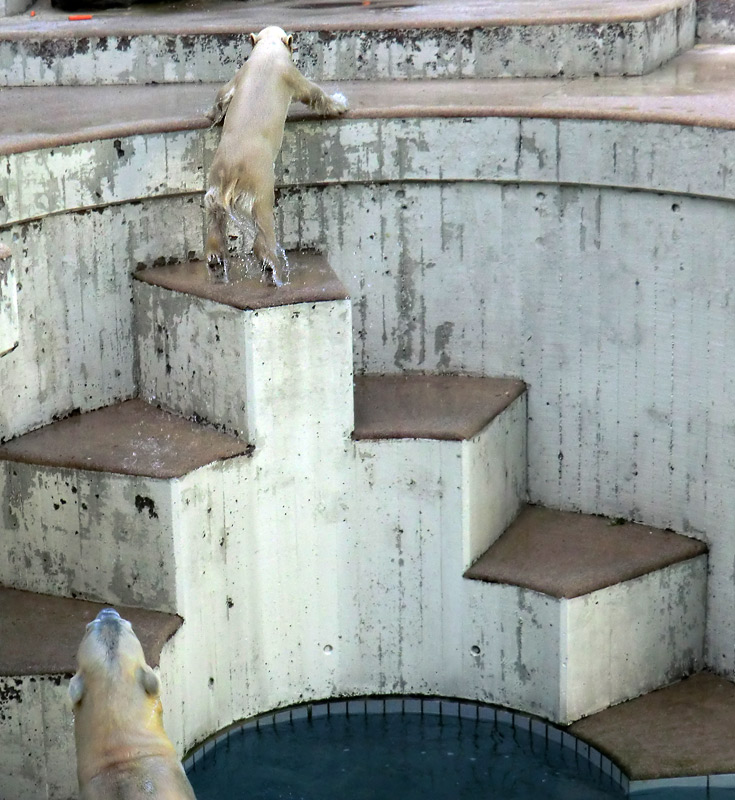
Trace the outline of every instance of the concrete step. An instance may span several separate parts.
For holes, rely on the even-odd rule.
[[[520,380],[439,375],[364,375],[355,377],[355,436],[358,459],[358,496],[373,495],[380,508],[375,510],[389,528],[400,527],[408,531],[420,529],[422,523],[409,515],[417,511],[427,525],[433,516],[444,521],[443,536],[462,542],[462,564],[446,565],[460,573],[499,536],[516,514],[526,494],[526,397],[524,384]],[[442,513],[441,508],[449,496],[456,505],[454,515]]]
[[[353,654],[350,680],[356,694],[379,679],[380,692],[459,695],[468,694],[500,704],[528,709],[534,698],[501,680],[497,662],[502,648],[496,608],[487,603],[482,607],[492,620],[485,625],[476,625],[470,595],[461,576],[464,570],[513,519],[526,496],[526,391],[519,380],[447,376],[362,376],[355,378],[355,429],[354,500],[350,509],[351,544],[345,554],[346,576],[363,588],[349,596],[350,619],[354,619],[360,648]],[[493,628],[499,639],[478,657],[472,648],[483,647]],[[346,641],[343,646],[351,657],[354,648]]]
[[[0,585],[44,593],[175,612],[181,601],[177,569],[178,540],[196,530],[221,538],[227,528],[227,511],[207,495],[212,492],[219,496],[231,480],[236,483],[246,469],[251,447],[237,439],[173,416],[138,400],[133,400],[59,421],[0,446],[0,496],[3,502],[0,531],[5,546],[0,549]]]
[[[735,685],[725,678],[704,672],[578,721],[570,729],[573,734],[597,747],[621,767],[630,778],[630,791],[689,789],[691,797],[719,796],[713,790],[735,789],[735,733],[732,722],[735,711]]]
[[[735,43],[735,5],[729,0],[698,0],[697,7],[697,39],[702,42],[725,43],[731,44]]]
[[[327,0],[317,0],[306,7],[300,0],[270,0],[245,4],[235,1],[196,0],[181,8],[164,4],[141,10],[98,12],[88,21],[68,21],[66,12],[52,10],[49,0],[38,1],[33,18],[26,14],[6,19],[0,27],[0,61],[3,85],[50,85],[227,81],[249,53],[249,33],[275,23],[296,34],[296,63],[313,80],[511,77],[630,75],[647,73],[694,43],[696,0],[607,0],[560,0],[553,4],[538,0],[518,4],[502,0],[477,0],[459,5],[448,0],[419,0],[410,4],[374,1],[366,5],[358,0],[337,4]]]
[[[76,764],[71,712],[67,697],[68,679],[76,670],[76,651],[87,625],[104,606],[95,603],[4,588],[0,586],[0,741],[2,764],[0,770],[0,797],[9,800],[37,800],[41,797],[71,797],[69,790],[76,785]],[[117,607],[121,614],[132,623],[149,662],[153,667],[158,666],[163,645],[180,628],[181,619],[173,615],[140,609]]]
[[[547,664],[558,664],[559,721],[571,721],[671,682],[702,667],[707,576],[707,548],[702,542],[666,531],[621,521],[527,506],[512,525],[467,571],[464,577],[478,581],[522,587],[528,606],[552,618],[536,656]]]
[[[298,408],[304,423],[323,435],[329,429],[346,441],[353,426],[352,397],[351,310],[348,295],[322,255],[290,252],[290,281],[281,288],[266,288],[259,275],[248,275],[243,268],[235,268],[226,283],[214,279],[203,261],[137,271],[134,291],[140,372],[140,395],[182,414],[199,418],[257,445],[270,440],[274,448],[284,433],[283,419],[293,419]]]

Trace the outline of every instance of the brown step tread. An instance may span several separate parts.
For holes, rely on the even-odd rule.
[[[253,447],[233,436],[221,433],[156,408],[137,398],[59,421],[0,445],[0,460],[55,467],[107,472],[165,479],[180,477],[211,462],[251,453]]]
[[[326,82],[322,84],[329,93],[339,89],[350,99],[350,109],[345,119],[444,117],[449,118],[481,117],[548,118],[627,121],[735,129],[735,46],[704,45],[695,47],[650,74],[638,77],[582,78],[575,79],[537,78],[386,80]],[[98,140],[210,127],[205,112],[210,108],[219,84],[175,84],[171,85],[55,86],[0,88],[0,99],[4,112],[0,117],[0,155]],[[313,111],[295,102],[288,117],[293,120],[316,117]]]
[[[606,518],[553,510],[536,506],[527,506],[508,530],[465,572],[465,577],[486,582],[510,584],[534,590],[558,598],[574,598],[648,573],[708,552],[706,545],[700,541],[648,526],[630,523],[616,524]]]
[[[141,281],[170,290],[188,294],[244,310],[255,310],[269,307],[347,299],[347,291],[329,266],[324,256],[316,253],[289,251],[287,255],[290,266],[289,281],[279,288],[266,286],[259,275],[247,275],[241,267],[234,267],[231,271],[227,282],[213,277],[204,261],[197,261],[165,266],[147,268],[135,273],[134,277]]]
[[[68,674],[76,671],[76,653],[87,624],[107,605],[88,601],[46,595],[0,587],[0,675],[9,676]],[[115,606],[116,610],[131,623],[142,645],[148,663],[157,667],[163,646],[180,627],[182,620],[176,615],[143,609]]]
[[[472,438],[525,391],[525,383],[515,379],[438,375],[361,375],[354,378],[355,439],[384,439],[417,438],[447,440],[463,440]]]
[[[701,673],[673,685],[605,710],[571,725],[570,732],[591,744],[616,762],[631,780],[644,780],[735,773],[735,685],[724,678],[708,673]]]

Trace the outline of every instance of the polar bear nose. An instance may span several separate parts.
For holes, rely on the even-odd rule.
[[[116,619],[120,619],[119,613],[115,610],[111,608],[106,608],[101,610],[97,616],[97,619],[101,621],[106,620],[112,618]]]

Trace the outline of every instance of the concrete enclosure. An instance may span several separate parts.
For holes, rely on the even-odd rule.
[[[192,112],[194,123],[135,125],[86,142],[7,145],[0,161],[0,585],[31,592],[140,607],[179,616],[184,622],[160,653],[167,728],[182,754],[236,720],[304,701],[353,695],[410,693],[478,699],[567,724],[706,667],[735,680],[735,530],[735,377],[724,367],[735,346],[731,255],[735,248],[735,125],[644,118],[617,108],[596,118],[511,113],[506,109],[395,107],[336,120],[291,119],[278,162],[278,240],[293,254],[295,294],[285,303],[257,301],[255,283],[244,277],[241,302],[212,293],[202,264],[205,177],[219,136]],[[579,592],[552,591],[522,582],[471,580],[466,571],[502,537],[527,504],[642,523],[641,538],[655,525],[707,545],[622,578],[598,581]],[[0,796],[68,800],[74,793],[73,743],[46,730],[69,728],[63,675],[0,677]],[[443,64],[449,76],[478,77],[487,43],[478,32],[466,61],[436,56],[450,46],[423,31],[406,64],[375,45],[380,70],[423,80],[428,62]],[[102,413],[123,418],[131,410],[161,429],[125,444],[125,428],[106,462],[70,443],[51,448],[68,422],[82,440]],[[663,42],[644,72],[692,42],[696,4],[673,1],[655,29]],[[111,80],[85,72],[85,50],[70,48],[50,78],[35,61],[17,82]],[[169,427],[186,437],[215,436],[209,456],[166,472]],[[427,381],[433,428],[421,428],[423,407],[398,402],[391,383]],[[316,74],[329,77],[357,55],[347,36],[330,39]],[[373,380],[386,429],[369,428],[359,404]],[[469,408],[469,385],[502,402]],[[208,55],[192,45],[177,66]],[[320,36],[305,37],[304,59]],[[14,49],[0,40],[0,63]]]

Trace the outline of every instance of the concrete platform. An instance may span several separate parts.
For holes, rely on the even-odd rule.
[[[202,0],[191,3],[163,3],[122,11],[98,12],[85,22],[69,22],[67,13],[51,10],[48,0],[36,3],[36,14],[7,18],[0,26],[0,61],[5,85],[179,82],[225,81],[250,52],[249,33],[271,23],[297,33],[296,63],[314,80],[345,79],[530,76],[640,74],[647,72],[694,44],[695,0],[605,0],[562,0],[551,5],[540,0],[476,0],[458,5],[444,0],[420,0],[414,3],[352,0],[343,3],[264,0],[245,2]]]
[[[0,446],[0,460],[41,466],[141,476],[159,479],[177,478],[207,464],[251,452],[253,448],[234,438],[188,421],[154,407],[137,398],[89,413],[70,417],[20,437]]]
[[[303,394],[304,410],[320,431],[331,427],[346,439],[352,428],[352,367],[350,334],[351,308],[346,291],[322,255],[289,252],[290,281],[280,288],[265,287],[259,275],[249,277],[235,269],[227,284],[211,279],[203,262],[155,268],[135,274],[134,295],[139,358],[141,395],[189,417],[195,416],[258,446],[281,436],[278,414],[292,415],[294,396]],[[284,382],[289,391],[278,392],[275,387]]]
[[[549,702],[556,703],[549,717],[566,723],[666,684],[702,667],[707,569],[706,547],[698,541],[636,524],[612,525],[604,519],[527,506],[515,521],[465,573],[465,578],[483,581],[487,587],[518,586],[522,605],[533,609],[540,665],[535,667],[540,680],[548,680]]]
[[[521,380],[439,375],[363,375],[355,377],[355,439],[417,439],[460,440],[471,439],[525,392],[525,385]]]
[[[242,310],[251,310],[297,304],[347,299],[347,292],[322,255],[290,251],[287,256],[290,267],[289,280],[281,288],[266,286],[259,275],[246,273],[242,265],[234,266],[226,281],[213,277],[204,261],[200,261],[149,268],[134,273],[137,280],[172,291],[183,293]]]
[[[646,77],[563,80],[537,79],[494,79],[411,81],[345,81],[324,84],[327,90],[341,89],[351,102],[347,120],[430,117],[509,117],[632,121],[735,129],[735,46],[702,44]],[[0,155],[93,141],[145,134],[207,128],[206,111],[211,107],[218,84],[138,86],[77,86],[0,88],[0,102],[7,111],[0,119]],[[299,104],[292,105],[289,119],[316,119],[314,113]]]
[[[250,468],[252,445],[177,417],[136,400],[62,420],[0,446],[0,539],[0,585],[30,591],[177,613],[183,598],[177,567],[182,540],[208,532],[219,541],[230,523],[221,495],[245,480]]]
[[[620,524],[602,517],[563,512],[533,506],[525,508],[514,523],[465,574],[467,578],[489,582],[517,585],[558,598],[573,598],[626,581],[706,553],[707,545],[697,540],[647,526],[626,523]]]
[[[82,600],[46,595],[0,587],[0,676],[51,675],[56,674],[67,675],[76,671],[76,652],[87,625],[106,605]],[[183,622],[179,616],[138,608],[115,606],[121,616],[130,621],[143,647],[148,663],[157,667],[163,645],[178,629]]]
[[[702,673],[675,684],[606,710],[575,723],[569,728],[573,734],[592,744],[616,762],[633,782],[690,776],[711,776],[735,772],[735,731],[732,722],[735,711],[735,685],[724,678],[708,673]]]

